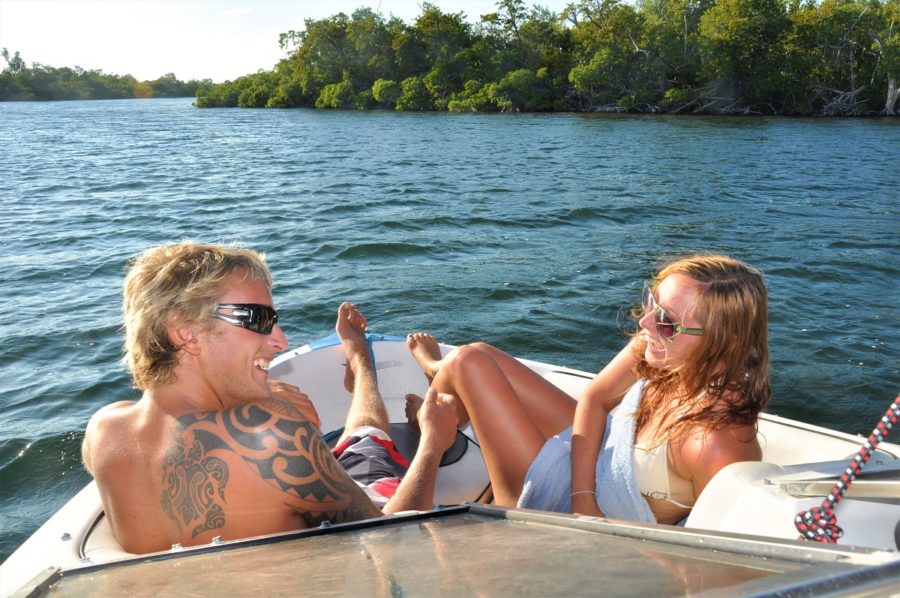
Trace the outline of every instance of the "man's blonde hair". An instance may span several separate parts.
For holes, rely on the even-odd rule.
[[[241,247],[196,243],[189,240],[180,243],[154,247],[132,260],[124,285],[125,359],[132,373],[136,387],[143,390],[160,386],[170,381],[178,361],[180,348],[172,343],[168,334],[168,323],[207,326],[223,292],[226,279],[233,274],[242,275],[245,280],[260,280],[271,290],[272,280],[263,254]]]

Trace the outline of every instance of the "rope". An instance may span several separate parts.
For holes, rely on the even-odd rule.
[[[850,463],[821,505],[799,513],[795,518],[795,525],[800,534],[799,540],[817,541],[824,543],[835,543],[843,535],[843,531],[837,524],[834,507],[842,498],[869,459],[879,443],[887,436],[900,417],[900,395],[898,395],[879,422],[860,450]]]

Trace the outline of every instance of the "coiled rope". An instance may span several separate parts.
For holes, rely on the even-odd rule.
[[[874,430],[852,460],[821,505],[799,513],[795,518],[795,525],[800,534],[800,540],[815,541],[834,544],[843,535],[843,531],[837,524],[834,508],[841,499],[881,441],[887,436],[900,417],[900,395],[898,395],[879,422]]]

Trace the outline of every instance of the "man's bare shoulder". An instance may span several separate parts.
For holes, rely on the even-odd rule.
[[[164,461],[164,480],[178,480],[191,471],[216,471],[221,487],[236,496],[245,494],[256,482],[263,483],[276,493],[279,505],[287,505],[309,525],[316,525],[324,521],[338,522],[376,516],[380,513],[336,461],[315,426],[290,402],[273,397],[231,409],[186,414],[177,418],[178,429]],[[254,489],[253,493],[257,498],[262,494]]]
[[[138,402],[129,400],[119,401],[103,406],[92,415],[88,423],[88,430],[101,424],[127,419],[135,416],[137,410]]]
[[[92,415],[86,427],[82,448],[82,458],[87,471],[96,477],[98,473],[95,469],[99,467],[104,467],[111,464],[111,457],[125,455],[127,447],[134,436],[138,426],[139,416],[139,402],[133,401],[120,401],[104,406]]]
[[[115,429],[123,429],[136,419],[138,402],[132,401],[118,401],[101,408],[93,414],[87,424],[85,432],[84,445],[86,449],[95,444],[103,442],[108,434]]]

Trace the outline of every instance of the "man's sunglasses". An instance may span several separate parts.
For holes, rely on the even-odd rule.
[[[661,338],[667,342],[671,343],[681,333],[698,336],[702,336],[705,331],[701,328],[691,328],[682,326],[676,323],[663,308],[659,306],[653,293],[653,289],[658,281],[650,281],[644,283],[642,294],[642,306],[645,314],[652,311],[654,315],[654,322],[658,333]]]
[[[260,304],[240,303],[218,304],[212,316],[229,324],[249,330],[264,335],[269,335],[278,321],[278,314],[272,307]],[[230,314],[217,313],[221,309],[228,309],[232,310]]]

